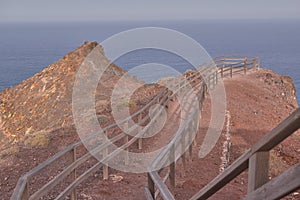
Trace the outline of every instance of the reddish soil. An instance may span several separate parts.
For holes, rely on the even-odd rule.
[[[237,75],[232,78],[225,79],[225,83],[227,99],[227,109],[230,113],[231,117],[231,141],[232,145],[230,153],[230,161],[233,161],[284,119],[296,109],[296,104],[293,96],[289,96],[285,86],[276,84],[276,79],[280,80],[279,76],[268,71],[263,70],[245,75]],[[23,144],[16,143],[12,144],[1,143],[0,172],[0,199],[4,200],[9,199],[20,176],[68,145],[79,140],[74,128],[63,128],[65,129],[54,130],[51,136],[49,145],[45,147],[26,148]],[[197,142],[193,147],[193,153],[191,157],[187,156],[187,167],[184,173],[180,159],[176,165],[176,178],[175,199],[188,199],[216,176],[220,173],[220,168],[224,135],[222,135],[213,150],[203,159],[199,159],[197,154],[209,124],[210,114],[210,100],[209,96],[205,101],[199,132],[197,136]],[[138,174],[126,173],[110,169],[109,173],[111,177],[106,181],[102,180],[102,170],[99,169],[96,173],[78,187],[77,191],[78,199],[84,199],[88,200],[95,199],[145,199],[144,194],[144,188],[147,184],[147,174]],[[270,178],[274,177],[289,166],[300,161],[300,135],[299,131],[287,139],[274,150],[271,157],[271,161]],[[241,199],[247,193],[247,172],[245,172],[231,182],[224,188],[212,197],[212,199]],[[144,144],[144,151],[150,151],[154,148],[160,148],[166,141],[171,136],[167,134],[160,134],[160,136],[153,139],[145,140]],[[42,180],[30,181],[30,189],[34,190],[47,180],[57,168],[51,166],[46,173],[41,174]],[[168,108],[168,112],[170,119],[176,119],[179,112],[173,112],[176,106],[176,102]],[[169,125],[163,129],[163,133],[171,133],[178,129]],[[287,199],[300,199],[299,195],[291,195]],[[267,76],[268,72],[273,76],[272,82]],[[54,199],[50,194],[47,199]],[[5,141],[4,135],[0,137]]]

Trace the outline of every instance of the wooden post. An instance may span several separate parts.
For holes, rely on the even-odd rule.
[[[71,151],[71,161],[72,163],[76,161],[76,150],[74,147]],[[71,200],[77,200],[76,189],[75,187],[71,192],[70,197]],[[74,169],[71,174],[73,181],[75,181],[77,177],[76,173],[76,169]]]
[[[230,75],[231,79],[233,75],[233,68],[234,67],[230,66]]]
[[[247,68],[247,58],[245,58],[244,65],[244,74],[246,74]]]
[[[128,126],[128,122],[124,123],[124,128],[126,136],[125,137],[125,144],[127,144],[129,140],[128,133],[127,135]],[[125,149],[125,160],[124,158],[125,162],[125,165],[128,165],[129,163],[129,151],[128,153],[129,149],[128,147],[126,148]]]
[[[209,81],[209,76],[207,79],[207,88],[209,89],[210,86]]]
[[[140,113],[138,117],[138,123],[139,125],[138,132],[141,132],[142,130],[141,124],[142,118],[142,113]],[[141,150],[142,150],[142,138],[139,138],[138,141],[138,149]]]
[[[216,79],[216,83],[215,83],[217,86],[218,82],[218,71],[215,72]]]
[[[192,125],[192,129],[193,127],[192,132],[196,131],[195,132],[196,134],[197,129],[196,122],[197,124],[196,119],[194,119],[191,121]],[[193,145],[196,146],[197,144],[197,140],[196,142],[195,138],[193,138]],[[192,135],[192,133],[189,134]]]
[[[221,60],[222,62],[221,75],[222,79],[224,76],[224,70],[225,66],[224,63],[224,59]]]
[[[103,165],[103,180],[108,180],[108,174],[109,176],[108,169],[108,165],[104,164]],[[106,158],[108,155],[108,147],[106,147],[103,151],[103,158]],[[108,141],[107,136],[107,131],[104,132],[105,135],[104,140],[104,144]]]
[[[250,157],[249,161],[248,180],[248,193],[255,191],[258,188],[267,182],[268,182],[268,178],[269,158],[269,152],[258,152],[256,153]]]
[[[221,77],[223,78],[224,77],[223,73],[224,67],[224,65],[222,65],[221,70]]]
[[[181,151],[182,156],[181,159],[182,159],[183,169],[183,173],[185,176],[186,166],[186,162],[185,151],[186,147],[185,149],[186,146],[185,141],[185,134],[181,139],[181,149],[182,153]]]
[[[193,146],[192,145],[192,137],[191,130],[192,132],[191,127],[190,125],[188,129],[189,139],[189,145],[190,143],[189,148],[189,154],[191,160],[192,158],[192,150]]]
[[[23,192],[21,198],[21,200],[29,200],[29,193],[28,184],[27,181]]]
[[[150,193],[154,200],[155,198],[155,186],[150,174],[149,173],[147,174],[148,178],[148,186]]]
[[[172,186],[174,190],[175,188],[175,145],[173,144],[170,150],[170,154],[169,158],[170,164],[170,172],[169,177],[171,186]]]

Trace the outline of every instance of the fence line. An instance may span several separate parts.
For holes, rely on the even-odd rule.
[[[210,197],[245,170],[249,168],[248,177],[248,193],[245,199],[278,199],[300,188],[300,163],[296,164],[276,178],[269,182],[268,181],[268,173],[269,151],[293,133],[300,128],[300,109],[298,109],[279,125],[266,135],[249,150],[241,156],[232,164],[207,185],[194,195],[191,199],[195,199],[199,200],[206,199]],[[260,58],[256,57],[233,58],[219,57],[215,59],[215,61],[218,71],[214,77],[208,76],[207,84],[209,89],[212,80],[212,84],[217,83],[218,74],[220,74],[222,78],[228,76],[232,77],[234,73],[243,71],[245,75],[249,69],[258,69],[260,65]],[[177,159],[174,159],[171,165],[168,173],[173,173],[170,180],[172,189],[169,189],[165,183],[167,179],[162,179],[160,175],[163,169],[148,172],[148,185],[145,189],[145,193],[148,200],[157,198],[158,194],[165,200],[171,200],[175,199],[171,191],[175,186],[175,170],[174,170]],[[161,153],[168,155],[172,160],[173,158],[172,153],[176,147],[176,143],[168,146],[170,150]],[[163,156],[159,154],[158,160],[163,162],[161,159]],[[199,101],[201,105],[204,98],[200,98]],[[183,136],[187,132],[183,131],[180,136]],[[192,153],[190,147],[189,149],[190,153]],[[158,191],[154,191],[156,187]],[[159,163],[157,160],[155,164]],[[184,159],[184,156],[180,157]]]
[[[170,169],[164,179],[160,180],[159,172],[163,170],[150,172],[148,177],[149,187],[145,189],[145,193],[148,198],[155,198],[155,185],[158,189],[160,193],[156,192],[156,196],[160,194],[167,199],[171,198],[168,188],[165,186],[165,182],[170,178],[171,185],[175,188],[175,160],[180,159],[174,156],[176,151],[180,148],[184,153],[181,159],[185,160],[185,152],[189,150],[190,156],[193,152],[190,144],[194,137],[192,133],[191,127],[199,127],[194,125],[199,121],[200,113],[192,110],[193,106],[198,103],[201,108],[207,90],[213,89],[220,79],[220,69],[222,72],[221,76],[224,77],[229,70],[231,75],[238,71],[232,70],[244,67],[245,72],[250,69],[259,67],[259,59],[249,57],[237,60],[233,63],[229,64],[229,60],[225,58],[215,60],[216,67],[205,67],[199,68],[197,72],[185,78],[179,77],[173,87],[173,92],[166,89],[161,90],[148,104],[128,118],[104,128],[102,131],[93,133],[88,136],[81,141],[70,145],[50,158],[40,164],[22,176],[20,178],[16,186],[11,199],[16,200],[39,199],[46,195],[56,186],[62,182],[71,174],[72,181],[55,199],[62,199],[69,195],[71,200],[77,199],[76,191],[76,187],[102,166],[104,179],[108,179],[108,166],[104,164],[112,157],[118,155],[120,151],[115,151],[109,154],[108,149],[110,144],[119,141],[126,139],[126,143],[119,149],[125,149],[137,142],[139,149],[142,149],[142,139],[138,139],[145,134],[151,126],[162,113],[162,110],[154,109],[155,114],[151,121],[149,115],[143,116],[143,112],[158,102],[164,106],[168,104],[176,93],[183,92],[190,82],[202,80],[201,86],[197,96],[198,100],[195,102],[191,102],[187,111],[190,115],[184,122],[182,127],[180,127],[173,139],[174,142],[169,143],[162,153],[156,158],[150,167],[154,167],[154,165],[161,165],[171,161]],[[71,161],[69,164],[51,180],[36,191],[30,191],[29,182],[32,178],[49,166],[63,158]],[[106,141],[104,136],[110,131],[114,131],[119,126],[129,126],[129,120],[134,117],[138,117],[138,124],[130,126],[128,132],[138,131],[137,136],[129,140],[127,134],[122,132]],[[80,175],[78,174],[77,169],[87,161],[93,158],[93,154],[100,152],[107,156]],[[89,151],[78,157],[77,151],[81,148],[85,148],[83,142],[87,141],[91,141],[98,136],[102,136],[99,140],[103,143],[96,147],[90,152]],[[138,128],[143,124],[150,120],[150,122],[141,130]],[[243,62],[247,67],[243,66],[239,66],[238,62]],[[188,100],[189,93],[185,95]],[[224,64],[219,66],[220,62]]]

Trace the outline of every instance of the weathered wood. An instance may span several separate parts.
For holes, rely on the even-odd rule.
[[[109,173],[108,171],[109,169],[107,164],[104,164],[103,167],[103,178],[104,180],[108,180]],[[103,154],[103,158],[106,158],[108,155],[108,147],[106,147],[105,149],[104,147]],[[108,137],[107,132],[106,130],[104,133],[104,139],[105,137],[104,141],[107,142],[108,142],[108,140],[107,135]]]
[[[175,146],[174,143],[170,149],[170,156],[169,154],[170,158],[169,156],[170,164],[170,172],[169,177],[170,183],[172,187],[173,191],[175,188]]]
[[[147,187],[144,187],[144,189],[145,195],[147,200],[154,200],[154,199],[150,191]]]
[[[154,181],[152,179],[151,175],[149,173],[147,174],[148,178],[148,185],[149,191],[152,197],[153,199],[154,197],[155,192],[155,188]]]
[[[29,194],[28,183],[26,183],[25,186],[24,191],[22,195],[21,200],[29,200]]]
[[[23,194],[25,199],[26,196],[25,189],[27,186],[27,176],[25,175],[23,175],[18,181],[13,193],[11,197],[11,200],[22,200],[22,199]]]
[[[251,156],[249,160],[248,180],[248,193],[249,193],[255,190],[264,184],[268,181],[268,177],[269,159],[269,153],[268,151],[266,152],[258,152]]]
[[[263,200],[276,199],[280,199],[283,197],[300,188],[300,163],[299,163],[295,165],[289,168],[289,169],[278,176],[274,178],[270,181],[256,190],[252,192],[245,197],[245,200],[258,200],[256,199]]]
[[[124,159],[125,165],[128,165],[129,163],[129,149],[127,146],[124,150],[125,156],[124,154],[125,158]],[[127,144],[129,140],[129,137],[127,132],[128,130],[128,123],[126,123],[128,122],[124,123],[124,130],[126,135],[124,139],[125,139],[125,144]]]
[[[63,200],[71,191],[77,187],[80,183],[88,178],[90,174],[94,173],[103,165],[101,164],[103,163],[99,162],[93,166],[86,171],[82,174],[73,182],[62,192],[54,199],[57,200]]]
[[[224,65],[222,65],[221,70],[221,75],[222,79],[224,76],[223,72],[224,74]]]
[[[183,136],[181,140],[181,156],[182,154],[181,158],[183,166],[183,174],[185,174],[186,168],[186,159],[185,155],[186,147],[185,137]]]
[[[231,61],[242,61],[246,58],[225,58],[222,60],[226,61],[230,60]]]
[[[232,79],[233,71],[233,67],[230,67],[230,76]]]
[[[248,73],[247,72],[247,59],[245,59],[244,64],[244,74]]]
[[[161,178],[158,174],[157,172],[150,172],[147,174],[149,174],[154,183],[157,187],[157,188],[160,192],[160,196],[161,195],[163,199],[171,200],[175,200],[174,196],[172,194],[168,189],[166,185],[164,183]],[[150,192],[152,191],[149,188]]]
[[[142,118],[142,113],[140,114],[139,114],[138,118],[138,122],[139,126],[138,131],[139,133],[142,129],[141,125],[142,126],[141,124]],[[142,150],[142,140],[144,139],[140,138],[138,140],[138,149],[141,150]]]
[[[189,144],[189,156],[191,160],[192,158],[192,151],[193,153],[192,149],[193,151],[192,140],[192,129],[190,125],[188,128],[189,142],[190,146]]]
[[[71,152],[71,163],[74,163],[76,160],[76,149],[74,148]],[[74,188],[71,192],[70,196],[71,200],[77,200],[76,188]],[[76,168],[72,171],[71,176],[73,180],[74,181],[75,181],[77,176],[76,172]]]

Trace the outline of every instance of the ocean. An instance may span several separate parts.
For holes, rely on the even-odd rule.
[[[261,67],[270,69],[280,74],[291,76],[293,78],[297,91],[297,100],[300,105],[300,20],[234,20],[230,21],[226,20],[209,20],[203,21],[148,21],[100,22],[56,23],[52,22],[44,23],[0,23],[0,91],[7,87],[15,85],[28,78],[59,59],[67,53],[73,50],[85,41],[96,41],[100,42],[117,33],[133,28],[144,27],[148,26],[170,28],[181,32],[189,36],[201,44],[212,57],[224,55],[261,56]],[[121,67],[128,70],[135,66],[151,62],[159,63],[173,67],[181,73],[192,66],[183,59],[167,53],[153,50],[140,51],[129,53],[114,62]]]

